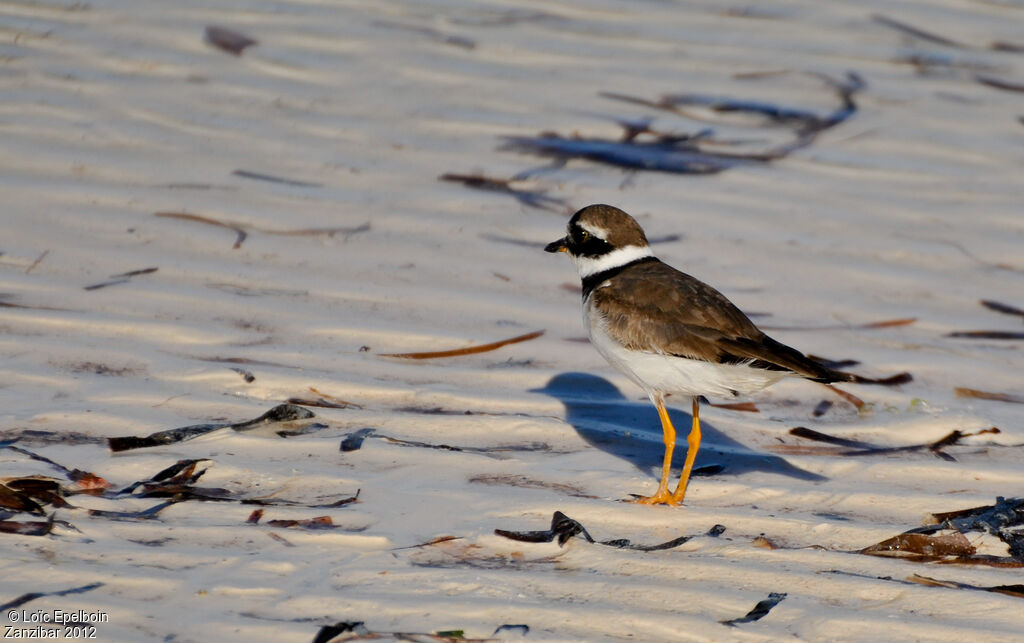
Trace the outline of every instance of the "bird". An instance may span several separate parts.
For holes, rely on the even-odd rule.
[[[651,250],[641,225],[625,211],[610,205],[596,204],[579,209],[570,219],[565,236],[544,246],[548,253],[566,252],[576,266],[582,285],[582,313],[592,346],[614,367],[645,391],[657,410],[662,425],[665,451],[659,487],[652,496],[636,496],[636,503],[677,506],[683,503],[701,439],[699,404],[700,396],[724,397],[751,394],[792,375],[822,383],[855,381],[855,375],[833,370],[765,334],[731,301],[711,286],[660,261]],[[670,471],[677,434],[664,404],[666,395],[691,397],[692,421],[683,470],[674,492],[669,490]]]

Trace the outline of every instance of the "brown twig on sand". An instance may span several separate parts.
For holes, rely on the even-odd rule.
[[[41,262],[49,253],[51,251],[48,249],[43,251],[25,271],[25,275],[31,273]]]
[[[382,357],[390,357],[408,359],[431,359],[467,355],[492,351],[504,346],[534,339],[544,334],[544,329],[500,341],[457,349],[438,351],[389,354],[378,354]]]
[[[1024,396],[998,392],[987,392],[969,388],[961,387],[955,387],[954,392],[957,397],[971,398],[998,401],[1011,403],[1024,404]]]
[[[232,249],[239,249],[249,234],[243,228],[236,224],[219,221],[208,217],[188,213],[172,212],[155,212],[154,216],[165,218],[172,218],[202,223],[230,229],[236,233],[236,239]]]
[[[284,230],[267,228],[228,221],[223,221],[200,215],[176,212],[156,212],[154,216],[165,218],[171,218],[208,224],[232,230],[237,234],[233,249],[238,249],[248,236],[247,229],[267,234],[283,236],[325,236],[332,237],[336,235],[349,236],[370,230],[370,223],[366,223],[353,227],[311,228],[292,230]]]

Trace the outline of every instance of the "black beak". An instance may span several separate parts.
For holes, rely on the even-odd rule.
[[[563,238],[550,243],[545,246],[544,250],[549,253],[562,252],[567,252],[568,248],[567,246],[568,240],[567,236]]]

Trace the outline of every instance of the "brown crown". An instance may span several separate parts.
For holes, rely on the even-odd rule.
[[[648,245],[644,231],[634,218],[622,210],[612,206],[603,204],[595,204],[583,208],[575,213],[569,223],[570,231],[576,224],[584,224],[591,228],[599,228],[607,231],[605,241],[614,248],[619,248],[632,245],[641,246]]]

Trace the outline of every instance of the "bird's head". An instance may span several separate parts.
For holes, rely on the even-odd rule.
[[[624,265],[641,258],[652,256],[644,231],[634,218],[622,210],[609,205],[598,204],[588,206],[575,213],[568,223],[566,236],[547,245],[545,252],[564,252],[568,254],[578,269],[581,278]]]

